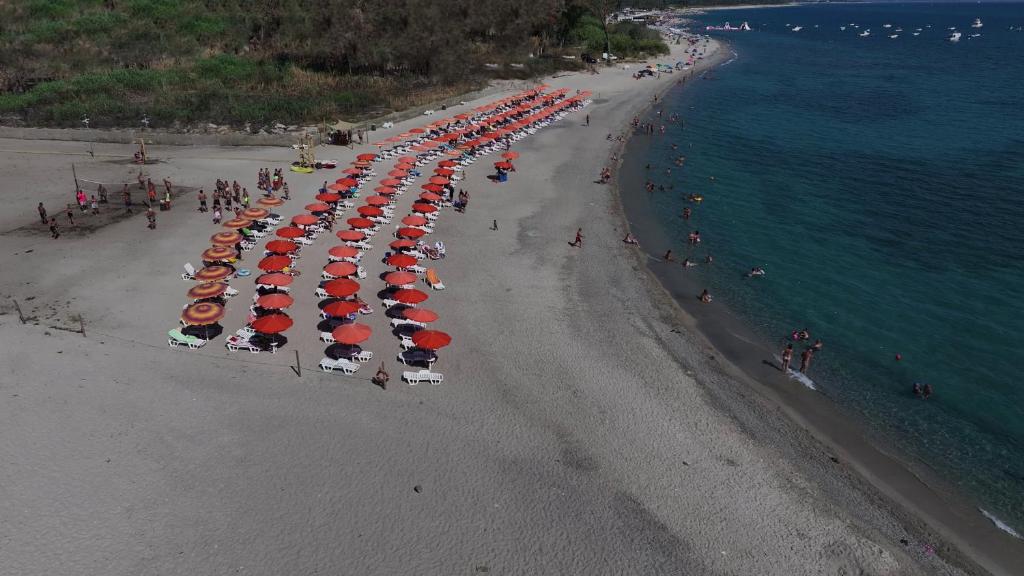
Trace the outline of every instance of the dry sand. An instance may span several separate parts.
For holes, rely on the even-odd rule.
[[[611,189],[593,183],[611,148],[604,135],[619,131],[654,91],[676,78],[637,81],[617,69],[550,79],[551,85],[595,90],[595,104],[517,144],[519,171],[503,186],[486,181],[489,158],[469,168],[464,186],[473,194],[468,214],[444,211],[433,237],[447,242],[448,257],[436,265],[448,289],[428,301],[455,340],[435,367],[447,378],[442,386],[370,385],[373,362],[352,378],[314,370],[325,346],[317,341],[316,277],[333,242],[329,236],[303,251],[288,346],[278,354],[228,353],[219,338],[199,352],[167,349],[165,331],[175,326],[189,284],[178,279],[183,261],[197,262],[216,226],[196,211],[193,196],[158,216],[158,230],[149,232],[141,215],[53,242],[34,220],[39,198],[52,207],[68,198],[71,161],[82,178],[110,182],[134,179],[129,147],[52,142],[0,141],[4,241],[0,362],[0,574],[182,574],[866,574],[959,573],[935,558],[909,553],[890,536],[900,528],[872,496],[855,493],[852,513],[837,504],[836,480],[820,481],[783,456],[802,452],[777,439],[754,438],[706,390],[728,376],[696,335],[674,333],[676,310],[622,245],[622,219]],[[190,188],[212,188],[215,177],[237,179],[253,190],[259,166],[282,167],[293,158],[289,149],[155,148],[147,171]],[[376,332],[366,346],[398,376],[397,346],[380,311],[364,319]],[[301,212],[321,181],[338,177],[336,171],[306,176],[287,173],[295,199],[280,210],[286,218]],[[254,283],[240,278],[223,324],[230,332],[242,326]],[[366,299],[379,289],[385,239],[367,257]],[[364,150],[326,149],[319,155],[348,161]],[[753,398],[738,398],[769,419],[781,415]],[[580,225],[587,239],[582,250],[565,245]],[[384,137],[424,122],[418,118],[377,135]],[[300,378],[292,370],[297,349],[303,366]],[[13,301],[33,320],[20,324]],[[82,316],[86,334],[69,332]],[[814,444],[795,430],[793,444]]]

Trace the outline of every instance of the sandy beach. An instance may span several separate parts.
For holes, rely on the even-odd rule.
[[[0,332],[3,336],[0,419],[0,574],[480,574],[956,574],[980,572],[969,554],[944,545],[944,533],[899,513],[848,465],[836,465],[818,441],[713,348],[647,270],[641,252],[622,243],[626,222],[614,187],[594,182],[620,146],[605,135],[618,134],[681,74],[634,81],[635,64],[591,74],[566,74],[545,80],[550,86],[593,91],[593,104],[515,145],[517,170],[506,184],[489,182],[491,157],[471,165],[461,185],[473,194],[467,214],[444,211],[431,238],[445,241],[449,255],[436,266],[447,288],[428,302],[453,340],[435,367],[446,376],[441,386],[392,384],[384,391],[368,382],[377,361],[350,377],[316,370],[325,345],[318,341],[315,286],[333,237],[303,249],[287,346],[277,354],[228,353],[221,337],[199,351],[169,350],[165,334],[176,325],[190,283],[180,280],[183,262],[195,263],[219,227],[197,211],[193,191],[224,177],[254,188],[259,167],[283,168],[295,158],[288,148],[153,147],[146,171],[156,183],[170,177],[183,194],[150,232],[142,216],[115,218],[121,182],[135,180],[130,146],[46,141],[0,140],[5,275],[0,282]],[[52,212],[71,197],[71,163],[82,180],[106,182],[112,196],[101,226],[69,230],[53,242],[34,212],[39,200]],[[322,182],[341,176],[336,170],[304,175],[285,172],[294,199],[279,210],[286,219],[301,212]],[[397,343],[380,311],[363,319],[375,332],[364,346],[398,375]],[[254,283],[241,277],[222,324],[229,333],[243,326]],[[382,286],[384,238],[364,260],[370,286]],[[348,163],[366,147],[320,149],[317,155]],[[380,140],[435,119],[421,116],[374,134]],[[699,68],[721,60],[728,50],[713,43]],[[496,98],[491,96],[445,111],[455,115]],[[586,239],[581,250],[566,245],[580,226]],[[993,573],[1012,573],[999,561],[983,564]],[[677,62],[681,46],[652,64]],[[395,213],[404,214],[413,200],[407,192]]]

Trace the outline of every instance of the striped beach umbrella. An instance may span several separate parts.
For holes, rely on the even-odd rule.
[[[229,228],[238,229],[247,227],[251,225],[253,221],[243,218],[235,218],[230,220],[223,222],[222,226]]]
[[[248,208],[242,211],[242,216],[245,218],[255,220],[260,220],[265,218],[269,216],[270,212],[263,208]]]
[[[201,260],[209,262],[216,262],[229,261],[237,258],[238,254],[234,249],[223,246],[214,246],[204,251],[201,255]]]
[[[225,314],[224,308],[219,304],[208,302],[199,302],[189,306],[181,313],[181,319],[185,324],[192,325],[211,325],[217,323]]]
[[[243,237],[240,233],[232,231],[230,232],[220,232],[211,236],[210,240],[213,245],[224,246],[233,246],[241,241]]]
[[[264,206],[281,206],[284,202],[281,198],[273,197],[264,197],[257,200],[257,203]]]
[[[199,281],[216,281],[226,278],[234,273],[233,269],[226,266],[215,265],[211,266],[205,267],[195,272],[195,279]]]
[[[217,297],[223,295],[227,288],[227,285],[220,282],[205,282],[193,286],[188,292],[188,296],[193,299],[199,300]]]

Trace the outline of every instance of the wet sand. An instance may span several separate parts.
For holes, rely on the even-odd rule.
[[[739,382],[741,375],[695,332],[686,329],[685,317],[644,269],[637,251],[623,245],[624,223],[614,188],[593,183],[613,144],[604,135],[619,132],[673,76],[636,81],[628,70],[605,69],[598,75],[573,74],[547,80],[553,86],[594,90],[595,104],[515,145],[518,170],[505,185],[488,182],[490,157],[466,170],[472,202],[466,215],[444,210],[433,237],[448,244],[448,257],[436,264],[447,290],[431,294],[428,304],[454,339],[434,368],[446,375],[441,386],[392,384],[384,391],[368,382],[377,359],[351,378],[315,370],[325,345],[317,341],[316,279],[334,241],[323,237],[301,253],[288,345],[278,354],[229,353],[220,338],[199,351],[170,350],[165,341],[186,300],[180,265],[197,257],[217,228],[186,199],[158,217],[158,230],[149,232],[141,215],[53,241],[24,229],[35,220],[35,202],[63,203],[72,160],[82,178],[116,182],[131,177],[130,148],[70,143],[0,141],[4,276],[0,277],[0,360],[6,368],[0,376],[0,487],[0,566],[10,574],[326,573],[705,574],[960,574],[938,557],[919,554],[892,537],[906,527],[873,492],[859,490],[799,426],[786,426],[779,407]],[[253,190],[258,167],[283,167],[293,158],[291,149],[154,148],[154,181],[170,176],[181,187],[212,189],[214,178],[238,179]],[[380,311],[363,319],[375,332],[365,346],[397,376],[399,347]],[[287,173],[294,200],[279,210],[286,220],[299,212],[333,171],[306,176]],[[229,333],[242,326],[253,291],[252,280],[238,279],[223,324]],[[384,237],[365,259],[367,298],[380,287]],[[364,149],[321,149],[318,156],[348,162]],[[385,138],[433,119],[417,118],[377,134]],[[578,226],[585,228],[583,249],[566,246]],[[409,208],[413,194],[405,194],[398,214]],[[448,110],[452,115],[484,102]],[[28,320],[19,322],[15,300]]]

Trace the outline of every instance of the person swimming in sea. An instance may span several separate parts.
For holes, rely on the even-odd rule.
[[[763,267],[753,267],[747,275],[749,277],[764,276],[766,273]]]

